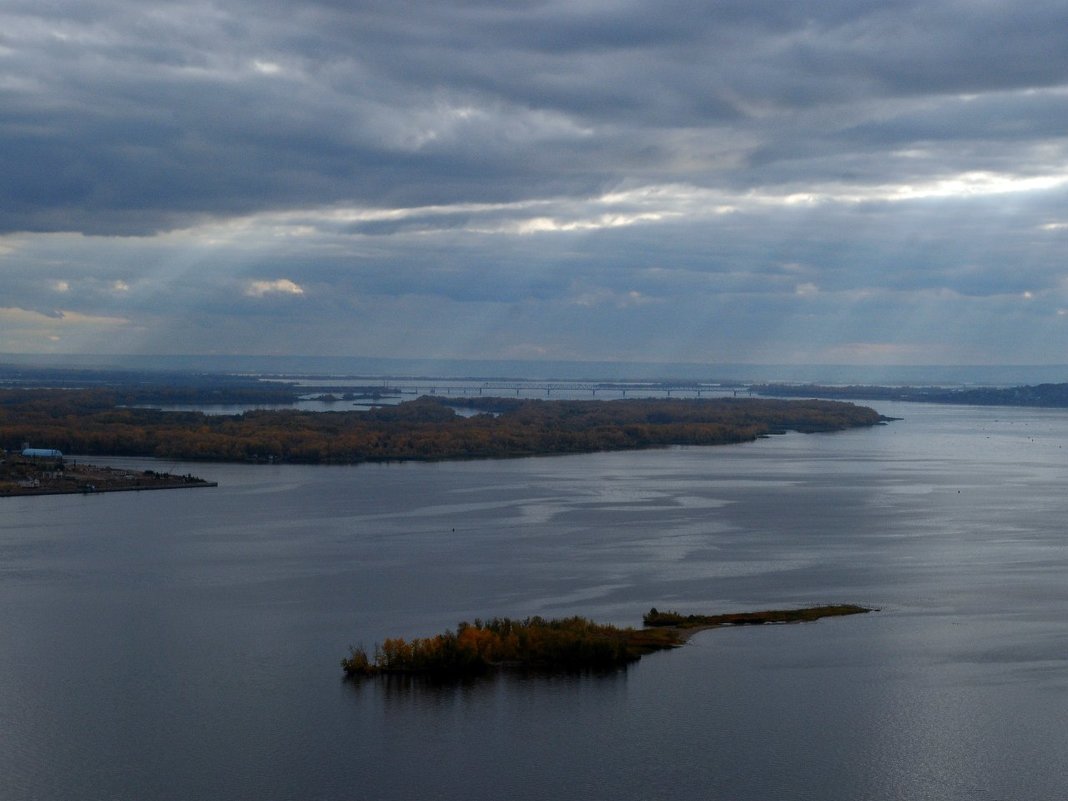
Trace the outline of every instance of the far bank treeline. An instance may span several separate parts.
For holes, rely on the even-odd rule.
[[[742,442],[783,431],[820,432],[880,424],[885,419],[871,409],[838,401],[739,399],[528,400],[499,398],[464,398],[463,404],[485,413],[460,417],[440,398],[428,397],[368,411],[308,412],[293,410],[251,411],[233,416],[121,407],[115,392],[96,390],[0,390],[0,445],[15,449],[25,442],[74,454],[143,456],[201,460],[315,463],[503,457],[647,448],[674,445],[711,445]]]

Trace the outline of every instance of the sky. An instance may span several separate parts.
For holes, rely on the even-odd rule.
[[[915,364],[1063,364],[1068,355],[1068,3],[925,0],[660,0],[654,3],[607,0],[219,0],[5,0],[0,6],[0,353],[236,354],[720,363]]]

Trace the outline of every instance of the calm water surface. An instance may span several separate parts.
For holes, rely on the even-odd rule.
[[[1049,799],[1068,795],[1062,757],[1068,750],[1068,542],[1068,412],[883,405],[878,410],[907,418],[889,426],[830,435],[786,435],[747,445],[501,461],[345,467],[181,465],[221,484],[210,490],[0,499],[0,798],[5,799],[602,799]],[[499,677],[446,688],[401,681],[343,682],[337,664],[351,643],[432,634],[473,616],[580,615],[633,626],[650,606],[708,613],[822,602],[854,602],[880,607],[878,614],[802,625],[703,632],[685,648],[648,657],[628,670],[605,676]]]

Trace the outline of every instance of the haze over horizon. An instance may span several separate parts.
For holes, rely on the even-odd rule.
[[[0,352],[28,354],[189,354],[769,365],[1057,365],[1068,361],[1068,56],[1068,5],[946,2],[537,2],[356,3],[225,0],[176,4],[119,0],[12,1],[0,9]]]

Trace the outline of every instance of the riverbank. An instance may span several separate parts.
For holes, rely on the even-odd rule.
[[[68,463],[62,460],[37,461],[24,458],[9,458],[0,463],[0,497],[99,493],[218,487],[217,482],[207,481],[189,474],[177,475],[150,470],[138,471],[87,464]]]

